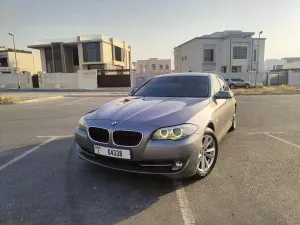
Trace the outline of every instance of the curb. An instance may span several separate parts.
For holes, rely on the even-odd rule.
[[[54,96],[52,97],[46,97],[34,99],[26,100],[22,101],[16,104],[23,104],[30,103],[41,102],[55,100],[63,98],[63,96]]]

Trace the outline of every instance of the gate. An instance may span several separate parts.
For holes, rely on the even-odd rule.
[[[269,73],[270,85],[278,85],[287,84],[288,82],[288,73],[286,71],[282,71],[280,72],[273,72]]]
[[[32,77],[32,82],[33,88],[39,88],[39,79],[37,74],[34,74]]]
[[[131,86],[130,79],[130,70],[128,69],[124,69],[126,70],[98,70],[97,73],[97,83],[99,88],[102,87],[129,87]]]

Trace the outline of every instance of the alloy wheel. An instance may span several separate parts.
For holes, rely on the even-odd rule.
[[[212,136],[208,135],[204,135],[202,142],[202,148],[199,155],[199,163],[198,170],[201,172],[205,172],[210,169],[210,168],[213,164],[215,159],[216,148],[215,141]]]

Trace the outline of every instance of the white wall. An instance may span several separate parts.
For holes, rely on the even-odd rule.
[[[40,79],[40,88],[55,88],[58,84],[60,88],[78,88],[77,73],[44,73],[46,74],[41,74]]]
[[[260,40],[256,38],[257,39],[253,39],[253,48],[256,49],[257,58],[258,60],[258,56],[259,58],[259,67],[258,71],[260,72],[264,72],[265,70],[264,62],[265,50],[265,41],[264,39],[260,39]],[[253,60],[253,68],[256,69],[257,69],[257,61],[255,63]],[[259,46],[259,56],[258,55],[258,44]]]
[[[295,86],[300,86],[300,72],[295,72],[289,71],[288,74],[288,85]]]
[[[201,43],[200,39],[195,39],[185,44],[174,49],[174,52],[175,72],[190,72],[188,71],[197,72],[202,72],[202,58]],[[185,59],[186,56],[186,61]]]
[[[294,61],[296,62],[284,63],[283,65],[283,69],[300,69],[300,61]]]
[[[82,88],[93,89],[98,87],[97,80],[97,70],[78,70],[77,73],[78,84],[78,88]]]
[[[43,47],[41,50],[40,48],[40,54],[41,62],[42,72],[47,72],[46,61],[45,55],[45,51]]]
[[[18,79],[17,74],[4,74],[0,73],[0,88],[18,88]],[[32,81],[31,74],[29,73],[24,73],[26,74],[21,74],[19,75],[20,85],[21,88],[31,88],[32,86]]]

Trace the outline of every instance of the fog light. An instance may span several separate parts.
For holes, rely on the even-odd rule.
[[[182,168],[183,167],[183,163],[180,161],[175,161],[175,163],[173,165],[172,170],[178,170]]]

